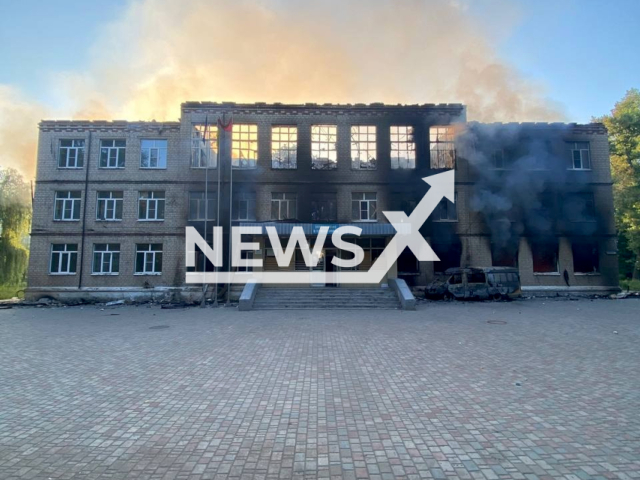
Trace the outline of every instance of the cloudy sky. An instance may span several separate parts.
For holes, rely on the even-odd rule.
[[[467,103],[469,118],[483,121],[563,121],[588,122],[591,117],[607,113],[629,88],[640,86],[639,32],[640,0],[326,0],[322,2],[307,0],[29,0],[0,0],[0,146],[4,152],[0,166],[13,166],[32,176],[37,122],[40,118],[177,119],[181,100],[316,102]]]

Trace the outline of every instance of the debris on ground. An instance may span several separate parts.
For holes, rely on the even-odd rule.
[[[105,306],[112,306],[121,305],[125,304],[125,300],[114,300],[116,301],[111,301],[106,303]]]

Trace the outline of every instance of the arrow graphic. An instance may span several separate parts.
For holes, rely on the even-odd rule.
[[[186,283],[227,283],[244,284],[250,282],[274,284],[283,283],[303,284],[314,283],[373,284],[379,283],[401,255],[405,248],[409,248],[419,261],[440,261],[419,230],[444,197],[455,203],[455,173],[454,169],[421,179],[431,187],[408,217],[404,212],[391,211],[383,213],[395,229],[396,233],[369,270],[365,272],[353,271],[324,272],[320,271],[278,271],[230,272],[186,272]]]

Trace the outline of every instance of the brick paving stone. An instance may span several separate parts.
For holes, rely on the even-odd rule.
[[[238,312],[235,308],[167,310],[149,306],[127,307],[16,308],[0,311],[0,479],[243,479],[491,479],[640,479],[640,329],[638,301],[537,299],[504,303],[431,303],[420,305],[417,311],[338,311]],[[505,320],[505,325],[487,324],[488,320]],[[148,328],[168,324],[166,329]]]

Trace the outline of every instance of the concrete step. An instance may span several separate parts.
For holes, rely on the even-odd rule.
[[[369,289],[324,287],[307,287],[303,288],[262,288],[258,291],[253,308],[259,310],[294,309],[329,309],[333,310],[346,309],[399,309],[400,305],[395,292],[389,289],[373,288]]]

